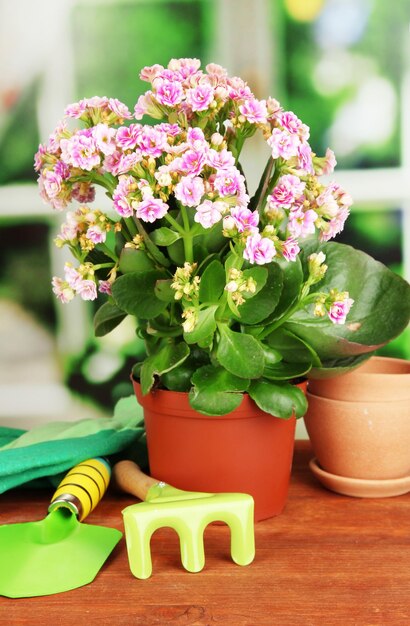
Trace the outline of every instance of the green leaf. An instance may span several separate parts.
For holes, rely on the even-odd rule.
[[[172,244],[176,241],[181,238],[181,235],[177,232],[167,227],[160,227],[150,233],[151,240],[158,246],[168,246]]]
[[[215,313],[219,305],[214,305],[199,311],[198,318],[196,325],[192,332],[188,332],[184,333],[184,338],[187,343],[190,344],[201,342],[212,336],[216,329]]]
[[[359,366],[371,357],[373,353],[365,353],[365,354],[344,359],[334,359],[323,363],[322,367],[314,367],[309,373],[308,378],[320,379],[329,378],[343,374],[344,374]]]
[[[94,317],[94,328],[95,336],[102,337],[110,332],[121,323],[121,322],[127,315],[124,311],[111,302],[106,302],[98,309]]]
[[[240,315],[239,321],[244,324],[258,324],[267,318],[275,309],[279,301],[283,285],[283,278],[281,268],[275,263],[271,263],[268,267],[268,273],[265,286],[257,293],[248,299],[238,307]]]
[[[180,343],[175,345],[174,343],[166,343],[156,352],[146,358],[141,367],[140,374],[141,390],[144,395],[148,393],[154,384],[155,378],[155,374],[159,376],[171,370],[181,364],[190,355],[190,350],[186,343]]]
[[[323,280],[315,286],[312,291],[328,291],[332,288],[349,292],[350,297],[355,301],[344,325],[333,324],[327,317],[315,318],[311,309],[298,311],[286,323],[286,328],[307,342],[317,353],[322,361],[358,355],[374,351],[390,341],[404,330],[410,320],[410,287],[407,282],[365,253],[346,245],[333,242],[327,242],[317,247],[315,251],[323,251],[326,255],[326,262],[328,269]]]
[[[301,417],[306,413],[307,407],[307,402],[305,394],[297,386],[287,383],[274,383],[264,380],[259,381],[253,381],[248,391],[249,395],[262,410],[270,414],[280,418],[290,418],[294,413],[297,418]]]
[[[182,239],[179,239],[167,248],[167,252],[171,260],[178,266],[183,266],[186,259],[185,256],[184,245]]]
[[[274,365],[282,361],[282,354],[277,350],[269,346],[267,346],[263,344],[261,344],[263,349],[264,357],[266,366]]]
[[[199,292],[199,296],[200,302],[218,302],[224,290],[226,280],[224,267],[221,262],[217,260],[213,260],[205,269],[201,277]]]
[[[321,362],[317,354],[308,343],[288,330],[283,328],[279,328],[266,337],[265,341],[273,348],[280,352],[284,360],[290,363],[303,363],[312,364],[318,367],[321,367]]]
[[[228,371],[237,376],[244,378],[258,378],[262,375],[265,364],[263,350],[259,342],[253,336],[233,331],[223,324],[219,324],[220,339],[217,350],[216,357],[219,363]]]
[[[284,361],[273,365],[266,366],[263,374],[264,378],[271,380],[280,380],[289,381],[306,375],[311,369],[311,363],[287,363]]]
[[[167,303],[158,299],[155,293],[155,286],[157,281],[165,277],[161,271],[151,270],[146,272],[135,272],[122,275],[113,283],[112,292],[115,301],[118,307],[130,314],[143,319],[149,319],[154,318],[166,309]]]
[[[173,279],[161,279],[156,281],[154,290],[155,294],[158,299],[167,303],[174,302],[175,300],[175,290],[171,286]]]
[[[249,381],[233,375],[222,368],[206,365],[197,370],[192,378],[193,388],[189,394],[190,404],[196,410],[209,416],[224,415],[229,413],[239,406],[242,400],[242,393],[248,389]]]
[[[132,272],[141,271],[146,271],[154,268],[154,264],[144,251],[131,248],[124,248],[121,253],[119,263],[119,269],[123,274]]]
[[[269,319],[269,323],[283,316],[297,300],[299,296],[301,286],[304,279],[303,268],[299,256],[295,261],[289,262],[282,258],[278,259],[275,263],[278,264],[282,271],[283,282],[283,286],[279,301],[272,315]]]

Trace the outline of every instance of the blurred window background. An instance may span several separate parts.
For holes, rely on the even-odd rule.
[[[27,0],[0,0],[0,300],[0,422],[26,426],[40,419],[76,419],[92,411],[110,413],[117,398],[130,392],[129,373],[135,354],[143,348],[125,322],[111,335],[96,341],[92,328],[93,303],[74,302],[64,306],[55,300],[49,284],[52,274],[61,274],[65,256],[52,247],[61,216],[42,203],[38,193],[32,159],[40,141],[44,142],[58,123],[67,104],[92,95],[117,97],[132,109],[138,97],[148,87],[138,78],[140,68],[157,63],[166,65],[171,58],[194,57],[218,63],[248,81],[257,98],[273,96],[310,126],[312,148],[321,155],[329,145],[336,153],[338,164],[334,177],[356,200],[349,221],[338,240],[361,248],[409,280],[410,274],[410,8],[408,0],[387,3],[383,0],[85,0],[43,0],[38,4]],[[243,165],[251,186],[255,188],[267,156],[266,147],[256,140],[246,150]],[[410,330],[382,350],[383,354],[410,358]]]

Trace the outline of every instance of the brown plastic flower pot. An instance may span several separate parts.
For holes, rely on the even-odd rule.
[[[295,418],[281,419],[265,413],[245,394],[241,405],[229,414],[222,416],[207,416],[195,411],[190,406],[187,393],[158,390],[143,396],[138,382],[133,381],[136,396],[144,411],[150,469],[151,474],[157,478],[184,490],[212,492],[232,492],[247,493],[253,496],[255,503],[255,521],[261,520],[280,514],[285,506],[288,490],[294,446]],[[306,382],[298,386],[305,389]]]

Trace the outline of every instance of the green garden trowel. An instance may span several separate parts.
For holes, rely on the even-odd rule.
[[[43,520],[34,522],[3,525],[0,529],[0,595],[15,598],[48,595],[71,590],[92,582],[105,561],[122,536],[121,532],[116,529],[89,525],[80,523],[96,506],[104,494],[108,485],[111,473],[109,464],[103,458],[94,458],[83,462],[73,468],[65,477],[58,487],[51,501],[47,515]]]

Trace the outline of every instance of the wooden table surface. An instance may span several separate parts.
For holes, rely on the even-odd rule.
[[[311,454],[309,443],[298,441],[296,447],[289,496],[285,510],[282,515],[256,524],[256,559],[249,567],[239,567],[230,559],[229,531],[226,526],[209,526],[205,533],[206,566],[201,573],[190,574],[180,566],[178,539],[173,530],[161,529],[152,538],[153,574],[149,580],[138,580],[130,573],[124,539],[119,543],[93,583],[75,590],[51,596],[23,599],[0,598],[0,625],[57,626],[61,625],[142,626],[216,625],[227,626],[408,626],[410,622],[410,495],[383,499],[359,499],[341,496],[324,489],[309,472],[308,464]],[[43,519],[50,493],[17,490],[0,496],[0,524]],[[108,493],[86,523],[122,528],[121,509],[134,502],[131,497]]]

